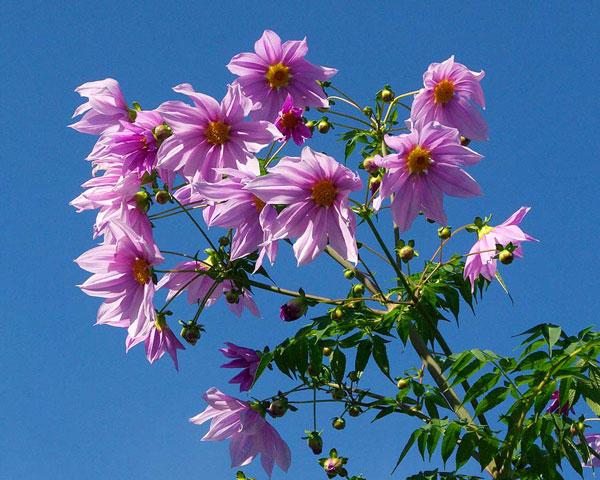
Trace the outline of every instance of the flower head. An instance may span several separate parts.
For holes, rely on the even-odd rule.
[[[284,136],[280,141],[289,140],[291,137],[297,145],[300,146],[304,143],[305,139],[312,137],[312,133],[309,128],[305,125],[302,116],[303,110],[302,108],[294,107],[292,95],[288,93],[288,95],[283,105],[275,122],[275,125]]]
[[[425,124],[418,122],[412,125],[412,133],[396,136],[385,135],[385,143],[398,152],[384,157],[376,156],[373,161],[377,166],[387,168],[379,188],[379,195],[375,200],[373,205],[378,211],[383,200],[395,194],[392,204],[392,214],[394,221],[402,232],[406,232],[421,209],[428,217],[446,226],[447,218],[443,208],[443,194],[465,198],[482,195],[481,189],[474,179],[459,167],[472,165],[478,162],[483,156],[460,144],[460,135],[456,129],[444,126],[436,122]]]
[[[584,436],[590,449],[594,450],[600,456],[600,434],[588,434]],[[581,463],[585,467],[600,467],[600,458],[599,458],[591,454],[587,463]]]
[[[523,258],[521,243],[527,241],[539,241],[523,232],[518,226],[531,207],[522,207],[512,215],[506,221],[495,227],[491,227],[486,224],[478,233],[478,240],[471,249],[465,263],[464,272],[464,278],[469,278],[474,291],[476,279],[481,275],[485,278],[490,281],[494,278],[497,270],[497,261],[494,257],[497,255],[496,245],[500,245],[505,246],[511,243],[517,248],[512,252],[515,257],[519,258]]]
[[[333,158],[304,147],[300,157],[285,157],[274,167],[269,170],[269,174],[253,180],[245,187],[267,204],[284,204],[288,206],[279,214],[273,227],[272,239],[298,237],[293,248],[299,265],[311,262],[323,251],[328,242],[347,259],[352,262],[357,262],[358,258],[355,236],[356,220],[348,205],[348,197],[351,192],[362,188],[362,182],[354,172],[338,163]]]
[[[274,31],[266,30],[261,37],[255,44],[255,53],[245,52],[234,56],[227,67],[234,74],[240,77],[234,82],[241,86],[245,95],[260,107],[253,112],[253,118],[274,121],[288,94],[292,96],[294,105],[299,108],[312,107],[329,107],[327,98],[317,81],[324,81],[333,76],[338,70],[331,68],[318,66],[308,62],[304,57],[308,51],[306,39],[299,41],[286,41],[283,45],[280,38]]]
[[[300,296],[294,298],[290,300],[280,307],[280,316],[281,320],[288,322],[295,321],[307,313],[308,307],[306,300],[304,296]]]
[[[229,342],[226,342],[227,348],[221,348],[220,351],[228,358],[234,359],[231,362],[221,365],[221,368],[242,368],[243,370],[228,382],[232,384],[240,384],[239,388],[240,392],[249,390],[254,378],[260,359],[258,353],[254,350],[239,346]]]
[[[130,121],[130,111],[126,104],[118,82],[110,77],[104,80],[89,82],[83,84],[74,90],[83,97],[87,97],[88,101],[78,107],[74,112],[73,117],[84,114],[82,118],[77,122],[69,126],[80,132],[99,135],[109,128],[112,128],[118,125],[120,120]]]
[[[263,121],[244,121],[252,107],[252,102],[242,94],[239,85],[229,86],[228,91],[220,104],[211,97],[194,91],[190,84],[181,84],[172,89],[188,96],[195,102],[193,107],[182,102],[174,101],[165,102],[157,109],[172,129],[173,135],[164,141],[158,153],[158,166],[179,173],[190,182],[202,180],[213,182],[221,178],[214,169],[223,168],[237,168],[239,164],[245,164],[255,160],[254,154],[282,135],[273,124]]]
[[[287,471],[291,462],[291,453],[289,448],[274,428],[258,413],[251,408],[249,404],[240,400],[226,395],[213,387],[206,392],[203,397],[209,405],[203,412],[194,417],[190,418],[190,422],[199,425],[211,419],[209,432],[201,440],[206,441],[221,441],[230,438],[230,452],[232,467],[247,465],[259,454],[261,455],[261,464],[270,478],[275,462],[282,470]]]
[[[474,140],[488,140],[488,126],[480,112],[473,104],[485,109],[485,104],[483,92],[479,83],[484,78],[484,72],[472,72],[464,65],[453,61],[455,56],[451,57],[442,63],[432,63],[423,77],[425,86],[416,96],[413,102],[411,114],[412,120],[426,122],[437,121],[444,125],[456,128],[467,138]]]
[[[562,407],[559,404],[559,390],[556,390],[551,397],[552,402],[550,406],[546,409],[546,413],[554,413],[560,410],[560,413],[565,416],[568,416],[569,412],[574,413],[576,412],[567,401]]]

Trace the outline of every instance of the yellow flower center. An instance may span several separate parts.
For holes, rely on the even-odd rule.
[[[299,119],[290,111],[291,112],[284,113],[282,116],[281,122],[281,126],[285,129],[290,129],[292,130],[296,128],[298,124]]]
[[[325,207],[330,207],[334,202],[336,198],[338,191],[335,187],[331,180],[323,179],[314,184],[312,188],[312,197],[315,202],[318,206]]]
[[[412,149],[408,155],[407,160],[407,166],[411,174],[419,174],[426,171],[431,162],[431,157],[429,151],[420,147],[421,146],[417,146]]]
[[[229,140],[229,133],[231,127],[219,120],[215,122],[210,122],[205,132],[205,135],[208,142],[214,145],[221,145],[225,143]]]
[[[284,86],[288,85],[290,76],[289,67],[284,66],[280,63],[270,66],[265,76],[269,84],[273,88],[280,88]]]
[[[135,280],[142,285],[148,283],[150,279],[150,275],[148,267],[148,263],[144,259],[140,258],[136,258],[132,269]]]
[[[167,323],[165,319],[165,315],[163,314],[158,314],[155,323],[155,325],[158,331],[162,331],[165,328],[169,328]]]
[[[494,230],[494,227],[491,227],[487,225],[485,225],[479,230],[478,235],[478,239],[481,239],[487,234]]]
[[[435,103],[440,104],[444,104],[449,102],[452,98],[455,90],[454,83],[447,79],[444,79],[435,86],[434,93],[434,99]]]
[[[256,209],[259,213],[262,212],[262,211],[265,206],[267,204],[255,195],[253,195],[253,199],[254,205]]]

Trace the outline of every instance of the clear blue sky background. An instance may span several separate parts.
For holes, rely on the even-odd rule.
[[[2,172],[2,258],[0,348],[3,379],[0,385],[0,478],[19,479],[233,478],[226,444],[200,443],[207,428],[190,425],[186,419],[206,408],[200,394],[213,385],[234,396],[238,392],[227,384],[231,372],[218,369],[223,360],[217,350],[225,340],[257,348],[280,341],[298,325],[283,325],[277,317],[280,300],[261,297],[262,321],[248,316],[236,319],[221,305],[208,309],[202,320],[209,330],[196,347],[180,354],[180,373],[176,373],[168,357],[149,366],[141,346],[125,355],[123,330],[92,326],[100,300],[84,296],[75,286],[88,276],[71,261],[94,244],[91,237],[92,214],[77,215],[68,204],[89,176],[89,165],[84,160],[96,139],[65,128],[80,99],[72,90],[83,82],[111,77],[118,79],[128,102],[139,101],[146,109],[178,97],[169,88],[185,81],[220,100],[233,77],[224,67],[235,53],[250,50],[265,28],[276,30],[284,40],[308,37],[310,61],[340,69],[335,84],[365,103],[387,82],[398,92],[416,90],[429,63],[451,56],[475,70],[483,68],[491,141],[474,147],[487,157],[470,171],[482,185],[486,196],[473,200],[448,199],[445,206],[455,227],[492,212],[499,223],[523,204],[533,207],[522,228],[542,241],[524,246],[526,258],[502,270],[516,303],[514,307],[495,283],[474,316],[465,310],[459,330],[451,323],[442,328],[456,350],[477,346],[510,355],[516,342],[509,337],[539,322],[557,322],[572,333],[597,322],[598,270],[599,88],[599,2],[274,2],[68,2],[48,3],[7,1],[3,5]],[[351,457],[350,473],[364,472],[369,480],[387,478],[414,424],[394,417],[369,425],[371,414],[350,422],[345,432],[327,430],[324,443]],[[340,273],[326,258],[296,271],[287,248],[282,246],[280,268],[273,274],[284,286],[341,295],[346,287]],[[293,450],[293,464],[287,477],[275,469],[274,479],[326,478],[300,438],[311,425],[309,413],[288,415],[274,424]],[[161,247],[191,251],[205,246],[182,218],[161,224],[156,234]],[[423,252],[431,252],[436,228],[419,220],[412,232]],[[395,352],[392,374],[418,365],[412,353]],[[342,159],[343,148],[329,137],[316,139],[312,145]],[[272,373],[256,391],[264,396],[289,383]],[[392,477],[400,479],[421,469],[420,457],[412,455]],[[392,393],[394,389],[370,369],[378,389]],[[325,429],[336,410],[319,411],[320,425]],[[257,461],[245,471],[259,479],[266,478]],[[191,310],[181,303],[176,307],[179,318],[191,317]],[[459,251],[468,249],[473,239],[465,237],[455,244]]]

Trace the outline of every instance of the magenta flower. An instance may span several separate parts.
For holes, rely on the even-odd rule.
[[[590,449],[591,449],[600,455],[600,434],[589,434],[585,435],[586,442],[587,442]],[[596,467],[600,467],[600,458],[590,454],[590,457],[587,463],[582,463],[582,466],[595,468]]]
[[[479,83],[484,77],[483,69],[480,73],[471,71],[462,64],[454,62],[454,55],[442,63],[432,63],[423,77],[425,87],[415,96],[412,107],[411,116],[412,120],[426,123],[437,121],[444,125],[456,128],[466,137],[472,140],[488,140],[488,126],[482,115],[473,103],[484,109],[485,105],[483,92]]]
[[[325,81],[337,73],[336,69],[314,65],[303,58],[308,51],[306,38],[301,41],[286,41],[283,45],[279,36],[270,30],[265,30],[262,36],[255,44],[255,53],[245,52],[234,56],[227,67],[234,74],[240,77],[234,82],[241,86],[244,94],[256,104],[260,103],[260,107],[253,112],[253,118],[274,121],[288,94],[292,96],[294,105],[299,108],[312,107],[321,107],[325,108],[329,106],[327,98],[317,81]]]
[[[127,338],[126,345],[127,351],[143,340],[148,361],[152,364],[163,356],[165,352],[169,353],[174,362],[175,367],[178,372],[178,368],[177,349],[185,350],[185,348],[169,327],[162,314],[157,314],[157,318],[145,337],[139,337],[136,339]]]
[[[240,384],[239,388],[240,392],[249,390],[254,378],[260,359],[258,353],[254,350],[239,346],[229,342],[225,342],[228,348],[221,348],[220,351],[228,358],[234,359],[231,362],[221,365],[221,368],[242,368],[243,370],[229,381],[230,384]]]
[[[85,115],[77,122],[68,126],[80,132],[99,135],[109,128],[117,126],[120,120],[130,121],[130,111],[125,101],[118,82],[110,77],[104,80],[84,83],[74,90],[83,97],[87,97],[88,101],[78,107],[75,111],[73,117],[83,114]]]
[[[474,291],[476,279],[481,275],[489,281],[493,279],[497,270],[497,260],[493,257],[497,255],[496,245],[500,243],[503,247],[511,243],[517,247],[512,253],[515,257],[522,258],[523,256],[520,244],[526,241],[540,241],[524,233],[518,226],[530,209],[530,207],[522,207],[512,215],[506,221],[495,227],[491,227],[486,224],[478,233],[478,240],[471,249],[467,257],[464,269],[464,279],[469,278]]]
[[[275,122],[275,125],[284,136],[280,141],[288,141],[291,137],[297,145],[300,146],[305,142],[305,139],[312,137],[312,133],[309,128],[305,125],[302,116],[303,112],[303,108],[294,107],[292,95],[288,93],[288,95],[283,105]]]
[[[203,437],[201,441],[220,441],[230,438],[231,467],[247,465],[259,454],[261,455],[261,463],[270,479],[275,461],[283,471],[287,471],[291,463],[291,453],[289,448],[277,432],[260,414],[253,410],[249,404],[238,399],[225,395],[213,386],[202,396],[209,405],[203,412],[194,417],[190,418],[190,422],[199,425],[211,419],[210,429],[207,434]]]
[[[574,409],[570,406],[568,402],[564,404],[561,409],[559,402],[559,391],[558,389],[552,394],[551,398],[552,402],[550,406],[546,409],[546,413],[554,413],[560,410],[560,413],[565,416],[568,416],[570,409],[571,413],[575,413]]]
[[[391,207],[393,220],[403,233],[407,231],[421,209],[428,217],[446,226],[447,218],[443,208],[443,194],[465,198],[482,195],[481,189],[474,179],[459,167],[473,165],[483,157],[470,149],[461,145],[459,133],[456,129],[444,126],[436,122],[427,124],[415,123],[411,133],[397,136],[386,135],[385,143],[398,152],[384,157],[375,156],[374,162],[377,166],[387,168],[381,181],[379,193],[373,204],[376,211],[380,208],[382,200],[395,194]]]
[[[308,307],[305,297],[300,296],[292,299],[287,302],[280,307],[280,317],[282,321],[289,322],[294,321],[300,318],[307,313]]]
[[[87,294],[108,299],[101,306],[98,312],[97,323],[127,328],[130,339],[136,339],[147,334],[156,320],[156,315],[153,305],[153,298],[155,290],[152,267],[159,264],[164,260],[155,244],[138,235],[129,226],[117,221],[112,221],[109,228],[114,239],[114,244],[106,244],[90,249],[75,260],[81,268],[94,274],[79,287]]]
[[[217,183],[198,182],[193,185],[195,190],[202,196],[211,201],[216,202],[205,215],[205,220],[209,226],[217,226],[236,229],[231,246],[231,259],[235,260],[259,250],[259,257],[256,263],[256,269],[260,268],[266,253],[272,265],[278,252],[278,242],[270,240],[270,232],[277,215],[275,207],[266,204],[250,191],[244,188],[248,183],[258,177],[260,173],[258,162],[252,162],[245,166],[240,166],[240,170],[226,169],[219,169],[218,173],[228,176]]]
[[[240,317],[244,307],[256,316],[260,318],[260,312],[249,291],[245,289],[241,289],[230,280],[226,280],[221,283],[209,294],[214,282],[209,276],[202,273],[208,271],[209,265],[207,262],[186,261],[178,264],[172,268],[173,272],[165,274],[158,284],[156,288],[166,288],[170,290],[167,296],[168,301],[181,289],[187,292],[187,299],[190,304],[203,301],[207,296],[206,306],[208,307],[216,303],[225,291],[234,291],[238,292],[238,301],[234,303],[227,302],[228,307],[236,316]]]
[[[288,205],[279,215],[273,227],[272,239],[298,237],[293,248],[299,266],[311,262],[322,252],[328,243],[348,260],[357,263],[358,257],[355,237],[356,227],[356,220],[348,205],[349,193],[362,188],[362,182],[354,172],[338,163],[333,158],[304,147],[300,157],[285,157],[274,167],[269,170],[269,174],[253,180],[245,187],[267,204],[283,204]]]
[[[195,102],[193,107],[178,101],[165,102],[157,109],[173,130],[173,136],[164,141],[158,153],[158,163],[159,167],[175,171],[191,182],[202,180],[213,182],[221,178],[214,169],[221,168],[237,168],[239,164],[245,164],[255,160],[254,154],[270,143],[282,136],[273,124],[263,121],[244,121],[252,107],[252,102],[242,94],[239,86],[230,86],[220,105],[214,98],[194,91],[190,84],[182,84],[172,89],[188,96]]]

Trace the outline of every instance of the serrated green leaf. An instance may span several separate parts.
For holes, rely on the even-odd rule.
[[[478,380],[474,382],[465,395],[463,402],[464,405],[472,400],[477,398],[487,392],[496,385],[502,376],[501,372],[490,372],[492,373],[487,373],[481,376]]]
[[[343,352],[337,347],[333,352],[331,359],[331,364],[333,376],[336,383],[341,384],[343,381],[345,375],[346,363],[346,358]]]
[[[480,402],[474,412],[475,416],[478,416],[483,413],[493,408],[503,402],[506,398],[509,391],[509,387],[497,387],[489,392]]]
[[[464,435],[461,440],[457,450],[456,457],[456,470],[459,470],[470,458],[475,450],[476,442],[476,437],[475,433],[471,432]]]
[[[389,368],[389,362],[388,358],[385,344],[382,338],[378,336],[373,336],[373,348],[372,352],[374,360],[379,367],[382,372],[391,380]]]
[[[256,370],[252,384],[250,389],[254,386],[257,381],[267,367],[271,361],[276,351],[273,351],[262,354],[261,358]]]
[[[445,466],[446,462],[456,447],[458,438],[460,435],[462,428],[461,426],[455,423],[450,423],[445,431],[441,446],[441,453],[443,461]]]
[[[369,360],[371,354],[372,348],[372,344],[369,338],[361,341],[358,345],[356,357],[355,362],[355,369],[358,373],[364,371]]]

